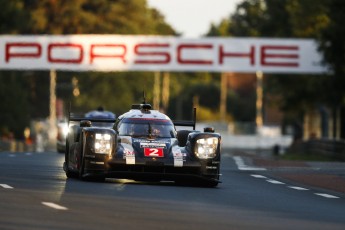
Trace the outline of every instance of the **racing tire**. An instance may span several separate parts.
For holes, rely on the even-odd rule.
[[[81,159],[79,171],[79,178],[83,180],[84,178],[84,172],[85,164],[85,160],[83,156],[81,156]]]
[[[103,182],[105,181],[105,177],[104,176],[92,175],[85,174],[85,159],[82,153],[83,153],[83,150],[81,150],[80,162],[79,173],[79,179],[85,181],[99,182]],[[82,147],[83,145],[83,137],[81,137],[80,144]]]
[[[78,178],[78,174],[69,170],[67,166],[66,162],[64,162],[64,166],[63,166],[65,171],[66,177],[69,178]]]
[[[100,175],[93,175],[85,174],[85,159],[82,155],[81,157],[81,161],[79,171],[79,179],[84,181],[95,182],[103,182],[105,181],[105,177]]]
[[[216,187],[218,186],[219,182],[219,174],[220,170],[218,167],[217,172],[218,176],[213,177],[213,178],[202,180],[198,183],[200,183],[200,186],[205,187],[211,188]]]
[[[79,179],[85,181],[100,182],[104,182],[106,177],[98,175],[93,175],[85,174],[85,159],[82,155],[81,158],[81,159],[79,171]]]
[[[67,178],[78,178],[78,174],[69,170],[68,164],[69,158],[68,159],[69,149],[69,143],[70,142],[66,141],[65,158],[65,162],[63,164],[63,168],[65,172]]]
[[[84,175],[85,167],[85,159],[83,155],[83,148],[80,152],[81,156],[80,154],[79,163],[79,179],[83,180],[86,179]],[[82,147],[82,142],[81,145]]]

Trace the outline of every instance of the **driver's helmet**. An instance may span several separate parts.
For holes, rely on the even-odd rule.
[[[162,134],[163,134],[164,130],[164,129],[165,128],[160,125],[153,125],[152,128],[152,135],[159,136]]]

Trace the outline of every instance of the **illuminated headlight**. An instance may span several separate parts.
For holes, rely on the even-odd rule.
[[[64,125],[62,129],[62,133],[65,138],[68,134],[69,130],[69,129],[67,125]]]
[[[218,138],[214,137],[210,138],[207,138],[199,139],[196,141],[195,150],[196,151],[194,151],[197,157],[201,159],[206,159],[213,158],[216,156],[216,152],[218,144]]]
[[[94,142],[95,153],[111,154],[112,146],[112,139],[110,134],[106,134],[96,133],[95,136],[95,144]]]

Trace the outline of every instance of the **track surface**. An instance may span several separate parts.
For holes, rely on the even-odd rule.
[[[345,193],[342,192],[345,172],[345,163],[305,163],[289,165],[285,162],[278,162],[264,160],[237,152],[223,151],[221,172],[223,183],[216,188],[209,188],[178,186],[171,182],[153,183],[143,183],[126,180],[108,180],[103,183],[81,181],[74,179],[67,179],[62,169],[64,156],[55,152],[35,153],[14,153],[0,152],[0,229],[156,229],[314,229],[345,229]],[[336,186],[322,185],[319,178],[335,180]]]

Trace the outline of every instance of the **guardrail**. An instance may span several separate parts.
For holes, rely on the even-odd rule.
[[[290,147],[288,151],[291,152],[302,152],[310,154],[316,154],[326,156],[332,159],[340,161],[345,161],[345,140],[341,139],[337,140],[331,139],[311,139],[306,141],[295,143]]]
[[[56,143],[49,143],[48,141],[44,141],[32,143],[27,143],[23,140],[0,140],[0,152],[42,152],[50,150],[56,150]]]
[[[35,151],[36,147],[36,145],[34,144],[27,144],[23,141],[17,140],[5,140],[7,141],[0,140],[0,153],[1,151],[16,152],[24,152],[29,151],[27,152],[34,151]]]

